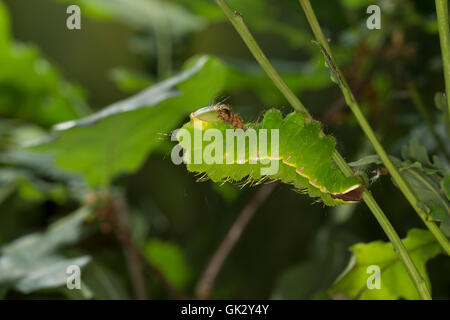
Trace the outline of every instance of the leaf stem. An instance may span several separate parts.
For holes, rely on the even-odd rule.
[[[214,0],[230,21],[255,58],[269,77],[289,102],[295,110],[304,112],[311,117],[308,111],[296,96],[289,88],[278,73],[271,64],[248,29],[240,13],[232,11],[225,0]],[[424,280],[420,275],[400,238],[381,209],[376,202],[369,191],[365,190],[363,199],[377,220],[392,244],[407,270],[421,297],[427,300],[431,299],[431,296]],[[345,175],[352,175],[353,172],[341,155],[336,151],[334,151],[333,158],[336,163]]]
[[[378,140],[375,134],[367,120],[363,114],[354,96],[341,71],[335,62],[332,53],[329,49],[328,41],[326,41],[321,28],[318,22],[309,0],[299,0],[300,3],[304,10],[309,23],[317,40],[326,51],[326,53],[329,58],[333,72],[337,74],[339,86],[344,96],[348,106],[349,106],[363,131],[388,170],[391,176],[401,191],[427,227],[443,248],[446,253],[450,255],[450,243],[443,233],[435,223],[427,219],[427,215],[419,206],[419,202],[415,195],[407,183],[401,175]]]
[[[435,0],[437,14],[437,18],[438,26],[441,48],[443,64],[446,93],[447,103],[449,111],[449,118],[450,116],[450,42],[449,23],[448,4],[448,0]]]

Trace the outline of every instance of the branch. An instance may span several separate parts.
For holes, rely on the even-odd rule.
[[[220,245],[217,249],[206,268],[196,288],[196,297],[199,299],[207,299],[210,297],[213,290],[215,280],[229,254],[239,240],[243,232],[254,215],[259,209],[270,195],[277,185],[279,183],[275,182],[261,187],[252,199],[245,206],[231,227]]]

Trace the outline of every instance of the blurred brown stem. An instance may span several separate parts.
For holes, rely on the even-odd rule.
[[[169,293],[174,299],[186,299],[186,296],[184,295],[170,283],[159,268],[146,258],[136,246],[132,239],[129,221],[129,214],[124,197],[119,192],[109,198],[105,206],[98,215],[100,219],[107,223],[109,228],[114,234],[124,251],[134,292],[137,299],[142,300],[148,299],[149,295],[146,286],[146,281],[142,269],[142,265],[148,268],[157,279],[165,291]]]
[[[272,192],[278,183],[274,182],[261,187],[255,195],[245,206],[229,230],[227,234],[209,262],[196,288],[196,297],[199,299],[208,299],[211,295],[214,285],[215,280],[229,254],[240,238],[247,225],[254,215],[263,204]]]

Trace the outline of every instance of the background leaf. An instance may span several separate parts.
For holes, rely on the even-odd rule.
[[[450,178],[449,176],[445,176],[442,181],[443,185],[443,188],[447,198],[450,202]]]

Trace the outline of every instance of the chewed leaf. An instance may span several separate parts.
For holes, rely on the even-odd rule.
[[[255,184],[267,179],[280,180],[285,183],[294,185],[297,190],[308,193],[311,197],[319,198],[327,205],[334,205],[361,200],[363,190],[362,181],[358,176],[346,177],[332,160],[332,156],[336,143],[333,137],[325,136],[322,132],[320,123],[313,121],[307,120],[303,114],[296,112],[289,114],[284,118],[278,110],[273,109],[266,112],[262,122],[244,124],[239,116],[235,114],[225,105],[218,105],[201,109],[191,114],[191,121],[183,126],[177,133],[177,138],[181,146],[185,150],[184,159],[189,171],[203,173],[215,182],[228,181],[241,181],[245,184]]]

